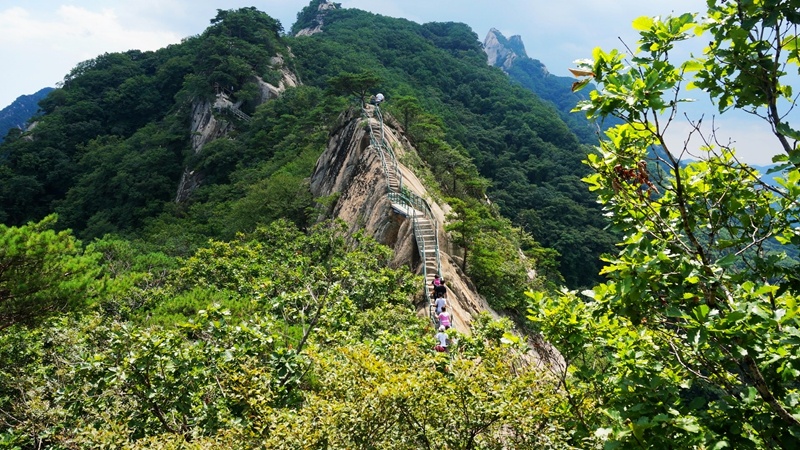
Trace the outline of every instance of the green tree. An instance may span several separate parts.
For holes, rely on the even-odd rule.
[[[56,232],[52,230],[57,216],[52,215],[37,223],[32,223],[19,227],[0,226],[0,331],[18,323],[35,324],[52,315],[75,310],[88,303],[100,293],[101,283],[97,280],[101,270],[98,261],[101,254],[83,250],[80,243],[67,231]]]
[[[343,73],[329,79],[328,82],[332,89],[339,93],[347,95],[353,95],[359,98],[360,102],[363,103],[368,92],[372,91],[376,87],[383,81],[381,77],[372,71],[367,70],[356,73]]]
[[[452,208],[452,212],[448,216],[448,223],[445,227],[445,230],[451,233],[451,238],[454,244],[458,245],[463,249],[464,253],[462,261],[462,270],[466,272],[468,259],[471,255],[474,245],[480,234],[485,229],[484,223],[488,213],[488,208],[475,201],[469,202],[453,198],[448,202]]]
[[[798,303],[797,263],[787,256],[800,241],[797,200],[800,193],[799,149],[788,141],[797,138],[784,112],[795,105],[789,76],[799,64],[795,30],[800,21],[796,2],[727,2],[711,2],[703,21],[689,14],[662,19],[640,18],[633,22],[641,37],[637,53],[627,62],[624,53],[594,49],[594,61],[582,67],[599,86],[579,108],[594,116],[614,115],[626,122],[609,130],[596,155],[590,155],[587,162],[596,172],[585,179],[606,210],[614,228],[624,236],[618,252],[605,258],[608,281],[585,293],[588,301],[568,292],[553,300],[537,295],[533,318],[562,352],[568,365],[563,382],[577,419],[586,433],[606,441],[607,448],[621,445],[645,448],[793,448],[800,445],[800,392],[796,381],[800,371],[800,307]],[[721,144],[715,130],[705,134],[697,121],[683,146],[675,147],[664,136],[684,103],[681,88],[689,84],[703,89],[717,102],[721,113],[738,107],[764,119],[784,154],[775,158],[783,170],[779,188],[766,185],[755,170],[737,159],[733,149]],[[694,36],[696,30],[711,33],[712,41],[702,57],[677,63],[671,53],[681,42]],[[688,142],[698,136],[703,146],[696,161],[685,160],[687,154],[696,154]]]
[[[509,311],[522,312],[524,305],[522,301],[524,291],[529,287],[528,273],[536,263],[525,256],[519,249],[533,250],[528,254],[537,256],[541,259],[543,268],[552,263],[550,254],[542,251],[529,235],[511,225],[510,220],[501,217],[488,206],[470,198],[463,200],[451,197],[448,201],[453,211],[447,216],[448,222],[444,229],[449,232],[452,242],[463,248],[462,270],[469,275],[478,287],[480,293],[485,296],[493,307]],[[542,277],[542,286],[546,283]]]
[[[400,118],[400,121],[405,131],[408,132],[418,116],[423,113],[423,110],[418,99],[412,96],[399,96],[393,99],[391,109],[396,112],[394,115]]]

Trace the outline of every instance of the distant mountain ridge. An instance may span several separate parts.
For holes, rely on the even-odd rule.
[[[30,118],[34,116],[39,110],[38,103],[50,93],[54,88],[50,87],[46,87],[33,94],[20,96],[11,104],[0,111],[0,142],[2,142],[10,129],[15,128],[24,130]]]
[[[572,93],[572,85],[575,78],[552,75],[541,61],[529,57],[520,36],[516,35],[507,38],[498,30],[492,27],[484,40],[483,46],[488,58],[489,65],[500,68],[514,81],[555,106],[559,112],[561,118],[580,139],[583,143],[597,143],[597,126],[591,123],[581,114],[570,112],[580,100],[584,99],[584,94]],[[588,92],[592,91],[591,87],[582,92]]]

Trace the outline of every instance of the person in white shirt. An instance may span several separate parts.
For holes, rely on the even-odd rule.
[[[439,331],[435,336],[437,341],[437,345],[435,346],[435,350],[439,352],[443,352],[447,351],[448,343],[449,338],[445,331],[445,327],[440,325]]]
[[[440,313],[441,313],[443,308],[446,307],[446,298],[442,297],[440,297],[435,300],[436,314],[437,318]]]
[[[378,93],[375,97],[375,104],[378,105],[383,102],[385,98],[383,94],[382,93]]]

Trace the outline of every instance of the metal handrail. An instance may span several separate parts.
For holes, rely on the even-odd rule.
[[[430,292],[428,288],[427,267],[427,260],[426,262],[427,255],[425,245],[425,239],[416,233],[415,233],[417,245],[422,256],[422,260],[423,290],[425,298],[429,311],[429,317],[434,326],[437,322],[438,318],[435,314],[435,305],[432,300]],[[412,225],[414,230],[418,230],[418,224],[417,209],[412,207]],[[438,271],[438,239],[435,245],[437,261],[437,273]]]
[[[423,198],[403,187],[402,176],[396,156],[392,148],[386,142],[384,135],[383,118],[380,109],[376,104],[374,110],[380,124],[380,138],[376,138],[370,123],[370,145],[378,150],[382,166],[387,177],[387,194],[391,202],[405,205],[410,207],[413,230],[422,261],[422,272],[424,283],[423,291],[429,307],[429,314],[431,321],[435,324],[438,319],[434,314],[435,308],[427,284],[427,254],[425,250],[425,239],[419,233],[419,221],[418,212],[422,212],[423,216],[431,222],[433,230],[435,261],[437,273],[441,273],[441,266],[438,242],[438,224],[429,203]],[[393,191],[391,185],[388,181],[390,163],[398,181],[398,192]],[[362,103],[362,116],[368,119],[372,118]],[[387,156],[391,159],[391,163],[386,162]]]
[[[383,169],[385,174],[387,174],[387,191],[390,195],[392,193],[392,189],[390,184],[388,180],[389,169],[386,161],[386,157],[381,144],[375,137],[372,128],[371,124],[367,124],[370,128],[369,136],[370,138],[370,145],[374,148],[380,150],[377,152],[380,158]],[[369,120],[370,117],[366,109],[362,103],[362,116]],[[399,178],[399,183],[402,188],[402,178]],[[383,134],[383,130],[382,121],[381,122],[381,134]],[[381,140],[382,141],[384,137],[381,136]]]
[[[250,122],[252,119],[251,117],[232,104],[226,94],[230,92],[223,88],[220,93],[219,88],[220,87],[216,86],[218,91],[217,94],[217,98],[223,98],[231,104],[226,105],[226,109],[230,110],[233,115],[238,118],[246,122]]]
[[[376,114],[379,120],[380,126],[380,140],[378,144],[380,149],[388,153],[393,163],[393,169],[396,176],[399,184],[398,188],[402,191],[402,176],[396,156],[392,147],[386,143],[384,134],[383,119],[382,113],[379,107],[376,104],[375,108]]]

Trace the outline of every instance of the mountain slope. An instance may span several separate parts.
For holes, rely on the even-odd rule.
[[[580,180],[588,171],[581,162],[587,151],[552,107],[489,66],[477,36],[466,25],[453,23],[418,24],[359,11],[328,7],[310,16],[308,27],[323,25],[316,35],[281,38],[281,25],[253,8],[220,12],[203,34],[156,52],[131,52],[103,55],[74,69],[63,85],[43,102],[44,117],[35,131],[0,147],[5,176],[0,187],[0,220],[13,225],[40,218],[55,210],[61,214],[61,223],[87,239],[114,232],[169,242],[174,251],[187,252],[211,237],[229,237],[286,215],[303,227],[311,221],[313,200],[305,182],[348,98],[332,94],[330,79],[344,74],[371,70],[381,81],[377,87],[387,95],[386,109],[394,114],[430,172],[437,196],[469,199],[461,213],[481,211],[482,227],[495,227],[490,209],[495,209],[534,237],[523,249],[545,255],[537,244],[560,253],[556,268],[570,286],[585,286],[597,278],[601,264],[597,256],[613,248],[600,211]],[[216,117],[230,124],[224,139],[211,140],[198,153],[192,123],[199,117]],[[494,264],[479,264],[503,258],[488,248],[484,253],[472,251],[463,264],[485,273],[484,280],[503,291],[503,278],[491,275]],[[262,104],[262,82],[278,84],[286,68],[294,72],[305,86],[289,89],[280,99]],[[196,106],[224,94],[250,121],[236,117],[229,107],[198,116]],[[182,179],[191,181],[191,195],[178,194]],[[466,250],[473,236],[461,235]],[[480,203],[487,194],[492,206]]]
[[[587,195],[580,179],[587,171],[581,162],[588,151],[563,122],[554,108],[523,88],[511,82],[501,71],[486,66],[485,55],[475,34],[466,25],[453,23],[431,23],[422,25],[354,10],[326,10],[322,33],[294,38],[291,43],[299,76],[308,84],[324,88],[328,79],[343,71],[373,70],[385,80],[379,87],[388,95],[387,108],[401,118],[407,98],[417,100],[423,111],[435,114],[441,121],[440,125],[411,121],[406,127],[424,159],[430,163],[437,178],[445,185],[451,182],[458,190],[458,162],[465,157],[472,160],[480,175],[491,181],[487,194],[503,214],[530,233],[545,246],[555,248],[563,255],[558,268],[571,286],[583,285],[596,278],[600,268],[598,254],[611,250],[613,240],[604,229],[605,224],[595,202]]]
[[[572,84],[576,82],[574,78],[557,76],[550,73],[543,63],[538,60],[529,57],[526,52],[521,37],[517,35],[507,38],[496,29],[491,29],[487,34],[484,40],[484,48],[487,54],[489,65],[500,68],[513,80],[555,106],[559,112],[560,117],[583,142],[593,144],[597,142],[599,129],[597,125],[588,121],[582,114],[570,112],[577,103],[586,96],[582,93],[592,91],[587,88],[578,93],[572,92]],[[607,126],[619,122],[615,119],[608,119],[601,127]]]
[[[30,118],[36,114],[39,109],[38,103],[51,92],[53,88],[48,87],[42,89],[31,95],[23,95],[19,97],[11,104],[0,111],[0,144],[8,132],[13,128],[24,130]]]
[[[88,245],[71,239],[66,249],[45,249],[49,260],[77,252],[85,255],[88,269],[72,265],[90,280],[78,287],[71,269],[53,271],[59,284],[85,300],[81,311],[48,311],[54,317],[0,330],[0,398],[0,409],[8,413],[0,435],[13,447],[168,447],[187,443],[194,448],[421,448],[515,448],[568,447],[570,422],[551,412],[567,410],[556,379],[543,370],[520,335],[509,319],[496,319],[487,305],[524,314],[526,289],[541,288],[544,270],[531,282],[528,269],[553,255],[501,216],[483,194],[500,195],[478,171],[492,171],[473,162],[499,159],[488,150],[516,151],[517,130],[502,131],[523,110],[531,115],[515,122],[534,138],[530,151],[559,155],[559,138],[577,153],[585,150],[545,106],[524,90],[513,87],[502,73],[486,66],[475,36],[459,24],[419,25],[392,19],[383,24],[408,41],[402,51],[383,55],[348,51],[390,36],[356,36],[364,29],[341,27],[334,36],[327,27],[375,19],[358,11],[329,11],[316,35],[283,40],[278,23],[254,8],[220,12],[204,34],[156,52],[103,55],[75,69],[63,87],[47,97],[39,126],[0,146],[0,204],[7,223],[55,211]],[[402,182],[390,192],[429,205],[455,315],[455,328],[434,335],[418,267],[427,267],[413,208],[387,193],[396,180],[387,175],[385,153],[395,153]],[[375,80],[346,71],[380,70],[387,111],[377,120],[375,111],[336,93],[341,80]],[[14,234],[53,239],[53,216]],[[450,87],[456,75],[478,94],[455,100]],[[475,134],[507,139],[472,143]],[[23,288],[29,285],[16,271],[6,271]],[[381,153],[376,152],[374,134],[381,135]],[[450,351],[434,350],[433,337]],[[383,69],[367,60],[384,58]],[[33,240],[13,241],[20,249]]]

